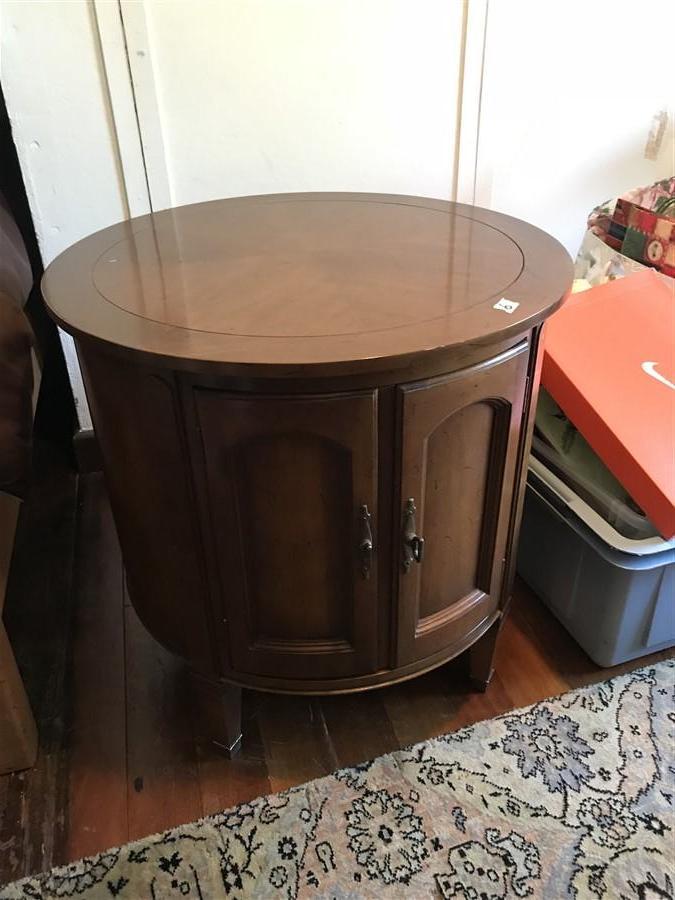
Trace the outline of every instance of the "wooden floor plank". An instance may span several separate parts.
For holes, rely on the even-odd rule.
[[[570,686],[563,674],[548,666],[540,643],[531,639],[514,611],[514,615],[507,618],[495,657],[495,668],[508,695],[511,708],[518,708],[538,701],[549,696],[555,696],[567,690]]]
[[[73,600],[71,579],[75,537],[76,498],[76,475],[64,465],[63,457],[47,444],[36,442],[34,457],[34,477],[29,496],[20,513],[5,607],[5,623],[37,723],[40,747],[35,767],[26,773],[10,775],[7,804],[0,831],[0,882],[45,869],[64,861],[67,826],[67,750],[65,742],[65,725],[68,706],[66,689]]]
[[[193,733],[190,686],[183,663],[159,645],[148,633],[140,622],[132,606],[125,605],[127,743],[127,792],[129,839],[133,840],[200,817],[203,813],[196,750]]]
[[[254,694],[245,691],[243,698],[242,721],[243,740],[239,754],[229,760],[213,743],[197,735],[196,744],[198,772],[203,815],[211,815],[270,792],[272,788],[269,779],[264,746],[260,732]]]
[[[277,696],[270,694],[253,695],[266,758],[270,784],[273,791],[279,791],[332,772],[339,764],[330,739],[327,733],[319,702],[313,697]]]
[[[465,666],[458,661],[452,662],[416,679],[401,684],[382,692],[383,702],[399,744],[404,746],[434,737],[497,714],[492,699],[495,689],[494,682],[486,694],[477,693],[471,689]]]
[[[323,697],[320,702],[327,730],[335,752],[335,760],[339,767],[350,766],[396,749],[400,746],[383,701],[383,693],[390,689],[370,691],[354,694]]]
[[[3,776],[0,780],[4,786],[0,794],[0,801],[3,806],[0,816],[0,884],[22,877],[27,868],[25,861],[24,846],[24,836],[26,828],[26,819],[27,805],[25,801],[27,793],[27,781],[32,777],[30,773],[21,772]]]
[[[76,859],[124,842],[128,839],[126,779],[126,718],[123,567],[120,550],[101,474],[81,477],[78,495],[78,536],[74,575],[75,612],[73,622],[71,676],[71,713],[68,730],[69,765],[68,806],[69,822],[65,855],[70,859]],[[106,815],[101,817],[101,808],[106,809]]]

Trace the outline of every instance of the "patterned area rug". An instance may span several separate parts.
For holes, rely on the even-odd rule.
[[[673,897],[675,662],[668,661],[391,754],[285,792],[259,799],[211,817],[0,889],[0,900],[66,897],[135,900],[231,898],[460,898],[464,900],[500,900],[504,898],[610,898],[614,900],[656,900]]]

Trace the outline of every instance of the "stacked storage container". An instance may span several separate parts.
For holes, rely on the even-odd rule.
[[[519,573],[599,666],[611,666],[675,644],[675,541],[662,538],[648,519],[625,501],[605,492],[593,482],[588,482],[557,452],[535,436],[529,472],[518,560]]]
[[[588,248],[598,239],[594,234],[580,255],[578,276],[602,282],[625,272],[628,282],[644,292],[645,306],[636,307],[635,344],[645,331],[644,318],[652,291],[662,291],[654,308],[659,320],[651,335],[662,334],[660,349],[643,344],[634,354],[617,354],[610,315],[604,327],[590,307],[595,299],[603,300],[595,290],[574,299],[577,330],[568,323],[560,331],[569,345],[569,354],[556,331],[556,316],[550,323],[552,358],[546,356],[528,479],[518,561],[518,571],[595,662],[602,666],[611,666],[675,644],[675,388],[675,282],[632,263],[618,273],[616,258],[589,273]],[[608,409],[591,409],[589,403],[603,404],[603,390],[584,392],[594,363],[604,384]],[[630,428],[616,411],[625,403],[625,419],[642,414],[643,441],[638,427]],[[619,383],[618,375],[636,379],[639,394]],[[590,336],[583,327],[586,297],[588,303]],[[580,390],[571,383],[579,371]],[[617,389],[612,392],[613,372]],[[640,268],[643,275],[629,274]]]

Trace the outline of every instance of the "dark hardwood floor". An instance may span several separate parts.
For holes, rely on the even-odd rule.
[[[243,752],[237,759],[225,760],[200,734],[184,669],[144,631],[127,599],[119,549],[101,475],[76,477],[53,449],[45,444],[37,446],[34,489],[22,512],[8,592],[6,624],[27,684],[40,733],[41,751],[33,770],[0,778],[0,884],[205,815],[259,795],[291,786],[425,738],[443,733],[648,662],[655,656],[611,670],[596,667],[523,584],[518,584],[498,652],[496,676],[485,695],[470,692],[460,660],[403,685],[356,695],[325,698],[297,698],[245,692]]]

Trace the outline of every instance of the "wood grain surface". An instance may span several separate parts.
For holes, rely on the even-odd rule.
[[[549,235],[519,220],[487,210],[425,198],[375,194],[315,193],[234,198],[179,207],[120,223],[81,240],[51,263],[41,284],[47,305],[59,324],[74,335],[99,340],[118,352],[133,351],[136,358],[171,360],[173,367],[196,371],[204,361],[232,375],[274,373],[288,377],[320,370],[324,375],[382,370],[384,361],[403,363],[413,355],[481,342],[488,334],[493,343],[533,328],[558,306],[571,281],[572,265],[565,249]],[[517,304],[510,313],[494,307],[503,297]]]

